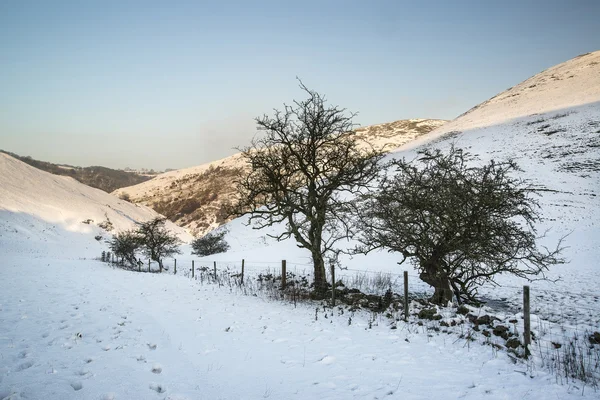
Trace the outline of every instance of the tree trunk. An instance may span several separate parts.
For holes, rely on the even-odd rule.
[[[319,252],[314,252],[313,250],[312,255],[314,267],[314,288],[316,292],[324,293],[327,289],[327,285],[324,260],[322,254]]]
[[[445,305],[453,299],[453,291],[450,285],[450,281],[446,275],[442,272],[442,268],[436,263],[429,262],[425,267],[423,272],[420,273],[420,279],[435,288],[433,296],[429,299],[432,303],[440,305]]]

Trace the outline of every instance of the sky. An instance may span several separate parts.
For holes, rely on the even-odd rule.
[[[324,94],[331,103],[359,113],[354,122],[364,126],[407,118],[431,118],[452,119],[479,103],[545,69],[586,52],[600,50],[600,0],[445,1],[336,1],[332,0],[276,1],[59,1],[0,0],[0,149],[48,161],[82,166],[99,165],[115,168],[144,168],[160,170],[198,165],[231,155],[250,143],[256,132],[254,118],[304,96],[298,85],[297,76],[310,88]]]

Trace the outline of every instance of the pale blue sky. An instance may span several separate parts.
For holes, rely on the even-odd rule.
[[[542,70],[580,54],[600,49],[600,0],[493,1],[211,1],[0,1],[0,148],[49,161],[72,164],[163,169],[197,165],[235,153],[232,147],[247,145],[255,132],[252,118],[301,96],[295,77],[299,75],[307,86],[325,94],[331,102],[360,113],[355,122],[366,125],[408,118],[452,118],[492,96]]]

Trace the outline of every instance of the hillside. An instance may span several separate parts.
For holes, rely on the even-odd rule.
[[[0,242],[0,248],[6,251],[28,254],[32,252],[42,255],[53,253],[65,255],[72,253],[77,256],[96,257],[106,248],[103,242],[114,232],[132,228],[137,221],[146,221],[158,216],[154,211],[142,205],[135,205],[117,198],[103,191],[89,187],[69,177],[53,175],[30,166],[4,153],[0,153]],[[169,227],[185,240],[189,240],[190,236],[181,228],[170,223]],[[104,229],[99,226],[104,225]]]
[[[23,162],[36,168],[56,175],[69,176],[82,183],[109,193],[119,188],[138,184],[146,181],[152,179],[152,175],[144,175],[121,170],[117,170],[101,166],[79,167],[67,165],[61,165],[34,159],[28,156],[24,157],[7,151],[0,150],[1,153],[7,154]]]
[[[510,120],[555,111],[557,115],[564,109],[592,103],[599,101],[600,85],[600,51],[584,54],[545,70],[514,86],[467,111],[447,124],[437,129],[429,136],[425,140],[451,132],[462,131],[478,128],[482,128],[504,123]]]
[[[194,234],[200,236],[227,221],[226,207],[236,198],[233,181],[243,170],[244,164],[239,153],[223,159],[195,167],[164,173],[149,181],[130,187],[122,188],[114,192],[117,196],[125,196],[135,203],[143,204],[166,216],[178,225],[187,228]],[[356,134],[367,143],[385,151],[394,149],[443,125],[447,121],[424,119],[414,119],[412,120],[403,120],[360,128],[356,130]]]

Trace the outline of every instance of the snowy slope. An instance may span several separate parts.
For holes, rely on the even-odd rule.
[[[505,123],[510,120],[543,113],[558,112],[563,109],[592,103],[600,101],[600,50],[579,56],[541,72],[509,89],[474,107],[455,119],[435,130],[420,142],[428,141],[433,137],[456,131],[461,131],[492,126]]]
[[[120,189],[114,192],[118,196],[127,195],[133,202],[146,205],[167,216],[181,226],[187,228],[196,235],[200,236],[224,223],[227,215],[222,211],[228,203],[237,197],[233,181],[247,166],[239,153],[226,158],[194,167],[163,173],[149,181],[136,185]],[[358,128],[355,133],[364,143],[384,151],[390,151],[445,124],[445,120],[423,119],[410,119]]]
[[[129,203],[102,191],[82,184],[69,177],[58,176],[39,170],[1,152],[0,157],[0,246],[1,252],[36,253],[45,255],[49,252],[62,255],[66,253],[81,257],[86,256],[97,257],[106,246],[102,243],[103,239],[109,238],[113,232],[132,228],[136,222],[149,220],[157,216],[154,211],[144,206]],[[191,238],[184,230],[170,223],[169,227],[185,240]],[[114,226],[110,233],[97,225],[108,221]],[[95,236],[103,236],[99,242]]]

